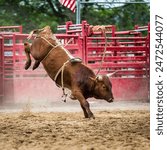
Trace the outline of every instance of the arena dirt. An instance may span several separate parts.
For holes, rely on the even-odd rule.
[[[82,112],[39,112],[32,112],[28,110],[25,110],[21,112],[8,113],[0,112],[0,148],[4,150],[149,150],[150,146],[150,123],[149,110],[129,110],[95,111],[94,113],[97,119],[85,119]]]

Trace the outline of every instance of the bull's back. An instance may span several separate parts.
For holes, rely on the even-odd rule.
[[[59,70],[68,59],[69,61],[69,57],[65,52],[60,49],[62,48],[55,48],[57,49],[53,49],[47,57],[46,59],[42,61],[44,67],[49,76],[54,80],[54,78]]]

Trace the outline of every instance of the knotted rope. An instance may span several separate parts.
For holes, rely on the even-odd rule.
[[[64,82],[64,69],[66,65],[66,64],[70,62],[70,60],[68,60],[63,64],[62,68],[61,66],[60,68],[56,74],[54,78],[55,83],[56,81],[58,76],[61,72],[61,84],[63,93],[62,98],[65,103],[66,101],[67,94],[65,93]]]
[[[55,83],[56,81],[58,76],[61,72],[61,84],[63,93],[62,98],[64,102],[66,102],[67,94],[65,93],[64,82],[64,69],[67,63],[69,63],[70,60],[68,60],[63,64],[62,68],[61,66],[60,68],[56,74],[54,78]],[[48,53],[42,60],[42,61],[48,57],[48,56],[52,51],[54,49],[60,46],[64,46],[58,41],[58,45],[56,45],[56,46],[49,42],[46,38],[42,37],[39,38],[42,38],[44,40],[53,47]],[[72,37],[65,45],[64,47],[68,45],[73,39]],[[68,51],[67,53],[69,53]]]
[[[60,46],[61,46],[61,43],[58,43],[58,45],[54,45],[45,38],[43,37],[39,37],[41,38],[47,42],[47,43],[53,47],[47,54],[41,61],[41,62],[46,59],[53,50],[54,49],[55,49]]]

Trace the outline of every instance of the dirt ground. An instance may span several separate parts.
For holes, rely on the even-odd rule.
[[[0,112],[0,148],[4,150],[150,150],[150,116],[149,109],[130,109],[132,110],[121,109],[93,110],[96,119],[85,119],[82,112],[78,111],[50,112],[34,112],[29,109],[24,109],[19,112]]]

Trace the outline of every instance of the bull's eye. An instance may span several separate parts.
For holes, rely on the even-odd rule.
[[[101,87],[104,89],[106,89],[106,86],[104,85]]]

